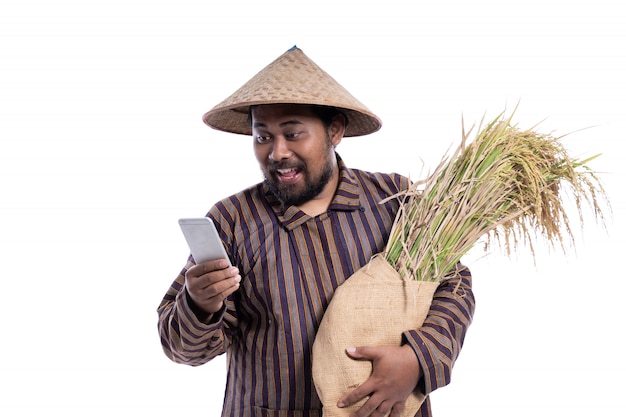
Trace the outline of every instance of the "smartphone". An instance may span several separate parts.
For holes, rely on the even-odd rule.
[[[230,261],[212,220],[206,216],[199,218],[183,218],[179,219],[179,224],[186,240],[192,255],[196,263],[200,263],[211,260],[222,259],[227,259],[230,265]]]

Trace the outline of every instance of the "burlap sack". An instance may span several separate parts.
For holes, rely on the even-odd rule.
[[[406,281],[387,263],[383,256],[376,256],[366,265],[355,273],[337,289],[326,311],[319,328],[313,347],[312,367],[315,386],[323,405],[323,417],[347,417],[363,405],[366,400],[352,406],[341,409],[336,406],[339,399],[364,382],[371,374],[372,366],[370,361],[359,361],[349,358],[344,350],[349,347],[392,345],[400,346],[402,341],[402,333],[407,330],[419,328],[423,323],[433,299],[438,282]],[[413,417],[425,399],[424,395],[417,390],[408,398],[403,416]]]

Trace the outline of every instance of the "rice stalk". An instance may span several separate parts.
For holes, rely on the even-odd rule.
[[[502,113],[484,127],[470,144],[468,140],[470,132],[463,127],[461,143],[451,155],[443,158],[441,162],[426,179],[413,183],[409,189],[391,197],[400,199],[401,204],[384,253],[386,260],[406,279],[438,281],[454,270],[457,263],[481,238],[486,239],[486,249],[496,241],[507,255],[511,255],[522,244],[527,244],[534,258],[534,243],[542,237],[552,246],[566,250],[565,242],[575,243],[564,199],[565,194],[573,197],[579,220],[582,226],[584,206],[589,206],[597,222],[605,226],[604,207],[610,208],[606,194],[598,177],[586,164],[600,155],[582,160],[571,158],[561,143],[562,138],[540,133],[534,130],[520,130],[511,123],[513,115],[507,118]]]

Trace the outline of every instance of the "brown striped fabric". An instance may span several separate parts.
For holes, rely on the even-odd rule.
[[[184,274],[194,263],[191,257],[158,307],[160,336],[165,353],[172,361],[197,366],[227,351],[228,373],[222,417],[321,417],[321,405],[311,377],[311,350],[317,328],[335,289],[374,255],[383,250],[398,207],[395,199],[380,205],[381,200],[406,188],[410,180],[397,174],[373,173],[347,168],[339,156],[340,184],[328,211],[312,219],[295,207],[285,207],[260,183],[217,203],[207,214],[214,220],[233,263],[239,268],[242,279],[240,290],[227,299],[223,311],[214,315],[209,323],[200,322],[196,317],[184,290]],[[474,309],[470,273],[465,269],[462,279],[449,280],[439,287],[424,327],[404,333],[405,340],[413,347],[425,372],[419,387],[427,394],[449,383],[451,369],[459,352]],[[428,400],[417,415],[430,416],[430,405]]]

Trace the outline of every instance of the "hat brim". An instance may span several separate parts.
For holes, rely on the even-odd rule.
[[[202,118],[205,124],[217,130],[238,134],[247,135],[251,135],[252,131],[250,123],[249,110],[251,106],[273,104],[312,104],[310,103],[295,103],[291,100],[289,103],[260,101],[262,102],[252,103],[246,106],[239,106],[235,105],[227,107],[212,110],[204,114]],[[333,106],[342,112],[348,120],[346,130],[344,136],[347,137],[366,135],[378,131],[382,126],[381,120],[373,114],[366,114],[361,110],[357,110]]]

